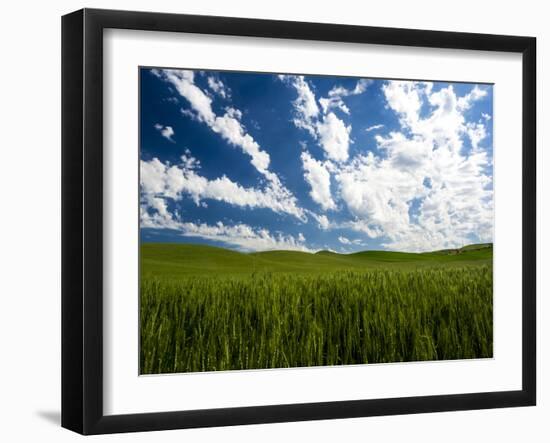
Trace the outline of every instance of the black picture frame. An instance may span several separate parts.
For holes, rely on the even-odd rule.
[[[62,20],[62,426],[82,434],[97,434],[311,420],[524,406],[536,405],[536,38],[526,37],[371,27],[158,13],[83,9],[64,16]],[[325,41],[522,53],[522,156],[523,160],[522,219],[522,390],[314,403],[118,415],[103,415],[103,301],[102,297],[103,239],[103,183],[103,110],[103,30],[109,28]]]

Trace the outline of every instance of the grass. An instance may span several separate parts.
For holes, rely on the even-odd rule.
[[[140,331],[141,338],[140,369],[143,374],[355,364],[492,357],[492,245],[481,245],[445,252],[414,254],[371,251],[345,255],[326,252],[314,254],[286,251],[277,251],[247,254],[207,246],[144,243],[141,250],[141,276]]]

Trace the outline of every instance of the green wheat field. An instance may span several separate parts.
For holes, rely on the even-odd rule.
[[[204,245],[143,243],[141,247],[140,318],[140,373],[150,374],[255,369],[459,359],[491,358],[493,354],[493,299],[492,244],[471,245],[460,249],[418,254],[394,252],[368,251],[350,254],[340,254],[324,251],[315,254],[286,251],[243,253]]]

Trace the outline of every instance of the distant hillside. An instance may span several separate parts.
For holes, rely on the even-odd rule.
[[[333,256],[342,255],[333,251],[326,250],[322,250],[320,251],[315,252],[316,255],[320,255]]]
[[[474,244],[465,246],[459,249],[462,251],[471,250],[475,250],[489,248],[493,248],[493,243],[483,243],[479,244]]]
[[[471,251],[486,250],[490,249],[492,251],[493,247],[493,243],[483,243],[479,244],[473,244],[465,246],[461,248],[455,249],[448,249],[440,250],[432,252],[432,254],[457,255],[466,252]]]
[[[471,245],[455,250],[436,251],[428,253],[412,253],[381,251],[366,251],[349,254],[341,254],[329,251],[321,251],[315,254],[295,251],[272,251],[249,253],[242,253],[227,249],[204,245],[163,243],[141,243],[141,268],[142,276],[161,276],[174,279],[182,275],[204,274],[247,275],[259,272],[319,273],[345,270],[374,269],[386,268],[391,269],[412,269],[421,267],[448,266],[461,267],[492,263],[492,244],[478,245]]]

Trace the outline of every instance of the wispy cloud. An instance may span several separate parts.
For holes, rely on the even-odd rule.
[[[370,132],[376,130],[384,128],[384,124],[378,124],[370,126],[365,129],[366,132]]]
[[[360,239],[355,239],[351,240],[346,237],[342,236],[339,236],[338,239],[339,242],[345,245],[357,245],[355,246],[363,245],[363,241]]]
[[[225,99],[230,97],[230,91],[222,81],[213,77],[214,76],[208,76],[207,81],[209,88],[221,97]]]
[[[344,113],[350,115],[350,108],[344,103],[343,98],[364,93],[372,81],[367,79],[359,79],[353,89],[347,89],[342,86],[334,86],[329,92],[327,97],[320,98],[319,101],[325,114],[331,109],[338,109]]]
[[[314,139],[316,139],[324,151],[328,159],[339,162],[346,161],[349,156],[350,134],[352,129],[351,125],[347,125],[332,112],[321,114],[316,101],[315,96],[308,83],[303,76],[279,76],[279,78],[295,88],[299,96],[293,101],[296,116],[293,121],[296,127],[307,130]]]
[[[276,180],[275,175],[269,171],[270,157],[268,153],[261,149],[258,143],[246,131],[240,120],[241,113],[234,108],[230,108],[222,115],[216,115],[212,107],[212,99],[200,88],[194,83],[194,71],[166,69],[168,70],[158,70],[152,71],[158,76],[171,84],[178,92],[183,97],[189,102],[199,121],[203,122],[209,126],[214,132],[220,134],[230,145],[238,147],[245,153],[250,156],[252,165],[262,174],[271,180]]]
[[[223,243],[227,245],[233,246],[240,250],[246,251],[290,250],[306,252],[316,252],[306,246],[306,240],[302,233],[297,236],[287,235],[280,233],[272,233],[268,230],[264,228],[255,228],[243,223],[231,225],[227,225],[220,221],[214,224],[183,222],[172,219],[163,219],[156,214],[155,217],[145,213],[141,219],[141,226],[156,229],[170,229],[176,231],[181,235],[185,237],[200,238]]]

